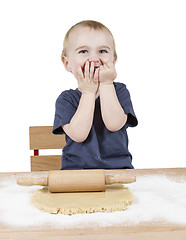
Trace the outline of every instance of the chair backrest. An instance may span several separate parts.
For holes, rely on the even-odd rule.
[[[39,150],[42,149],[61,149],[66,145],[65,136],[66,135],[54,135],[52,132],[52,126],[31,126],[29,129],[30,145],[30,149],[35,151],[34,152],[34,156],[31,156],[31,171],[42,171],[55,170],[59,170],[61,167],[61,155],[44,155],[40,156],[39,154]]]

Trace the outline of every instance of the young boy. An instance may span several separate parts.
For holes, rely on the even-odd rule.
[[[65,134],[66,138],[66,145],[63,149],[62,160],[62,169],[112,169],[133,168],[131,163],[132,157],[128,150],[128,145],[127,128],[136,126],[138,123],[134,112],[129,93],[124,83],[113,82],[117,75],[115,69],[115,65],[117,58],[114,39],[109,29],[99,22],[93,21],[83,21],[76,24],[70,28],[65,37],[63,47],[62,56],[61,56],[65,69],[73,74],[77,80],[78,84],[78,88],[74,90],[70,89],[61,93],[56,101],[56,109],[53,130],[53,134]]]

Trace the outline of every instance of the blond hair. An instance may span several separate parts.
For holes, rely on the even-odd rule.
[[[95,30],[103,30],[103,29],[107,30],[110,34],[112,38],[113,42],[114,52],[114,58],[115,62],[117,60],[117,56],[115,44],[114,38],[111,32],[106,26],[99,22],[91,20],[83,20],[85,21],[81,21],[72,26],[67,32],[64,39],[63,44],[63,48],[61,56],[61,59],[65,56],[67,55],[67,43],[70,33],[75,27],[80,26],[84,27],[88,27]]]

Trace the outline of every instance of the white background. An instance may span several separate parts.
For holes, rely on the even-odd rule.
[[[129,149],[133,156],[133,163],[136,168],[186,167],[186,150],[185,146],[186,130],[186,96],[185,92],[186,68],[186,1],[176,0],[145,0],[120,1],[98,0],[91,1],[83,0],[74,1],[44,0],[5,0],[0,2],[0,77],[1,81],[0,94],[1,113],[0,118],[1,129],[0,134],[0,171],[13,172],[30,171],[30,161],[29,156],[33,153],[29,149],[29,126],[53,125],[56,98],[63,90],[78,87],[75,79],[70,73],[66,72],[60,60],[63,39],[66,32],[72,25],[81,20],[90,19],[99,21],[106,25],[112,32],[115,38],[118,56],[117,69],[118,76],[116,81],[125,83],[129,89],[134,107],[139,123],[138,127],[128,130],[129,138]]]

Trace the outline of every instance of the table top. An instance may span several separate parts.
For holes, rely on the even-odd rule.
[[[74,239],[78,240],[80,239],[84,240],[90,239],[95,240],[108,239],[128,239],[126,240],[135,239],[152,239],[150,240],[159,239],[170,239],[168,240],[177,239],[186,239],[186,225],[182,225],[166,222],[145,222],[137,225],[125,226],[97,227],[93,228],[77,229],[54,229],[51,227],[13,227],[4,225],[0,222],[0,239],[15,239],[19,240],[24,239],[61,239],[67,239],[69,240]],[[115,170],[105,170],[105,174],[111,174],[120,173],[125,171],[125,173],[137,176],[152,175],[159,175],[166,176],[176,181],[180,179],[186,181],[186,168],[165,168],[163,169],[137,169]],[[28,175],[28,171],[27,173],[0,173],[0,183],[4,177],[11,176],[21,176]],[[34,176],[37,175],[47,175],[47,172],[31,172],[30,174]]]

